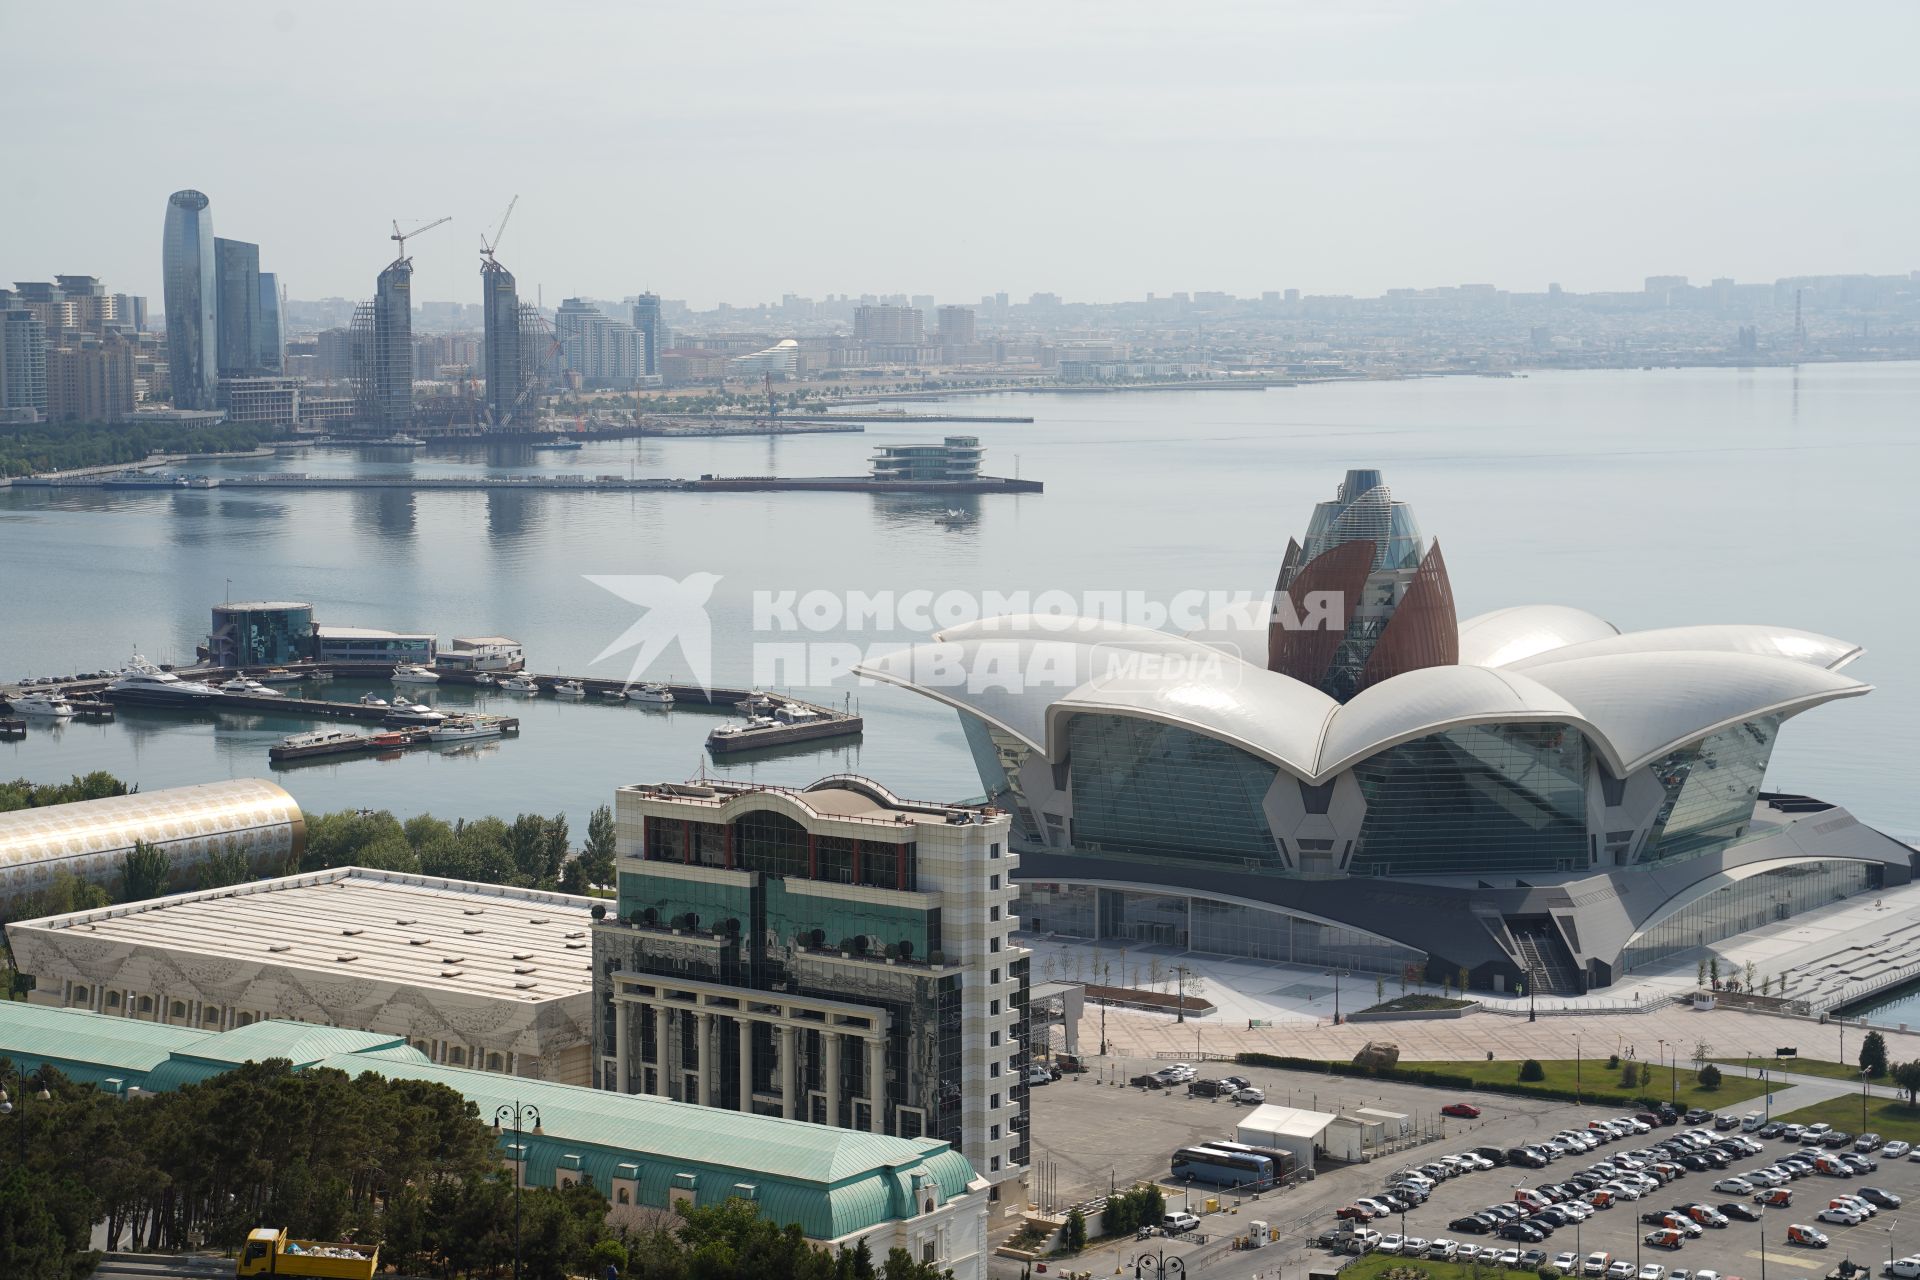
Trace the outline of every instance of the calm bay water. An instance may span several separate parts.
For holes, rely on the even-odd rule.
[[[223,464],[207,470],[579,472],[651,475],[859,473],[874,446],[977,432],[995,471],[1045,480],[1044,495],[978,497],[972,526],[937,525],[949,499],[867,494],[263,493],[0,490],[0,671],[10,676],[108,667],[138,649],[157,659],[189,660],[230,580],[232,597],[312,600],[321,622],[520,638],[536,671],[621,675],[629,657],[592,661],[640,612],[582,575],[713,573],[714,679],[736,685],[751,680],[751,603],[755,590],[1136,590],[1161,599],[1181,589],[1265,590],[1287,542],[1350,466],[1377,466],[1443,546],[1462,616],[1527,601],[1579,604],[1628,630],[1709,621],[1782,623],[1849,638],[1870,650],[1850,671],[1879,690],[1796,719],[1780,738],[1769,785],[1832,798],[1895,836],[1920,837],[1920,799],[1912,785],[1920,691],[1911,639],[1920,629],[1911,575],[1920,365],[1886,364],[1775,369],[1557,373],[1507,380],[1460,378],[1241,391],[977,397],[952,402],[956,412],[1033,414],[1034,424],[872,427],[864,434],[600,443],[575,453],[422,453],[416,460],[318,451],[291,460]],[[713,713],[554,703],[488,694],[490,710],[512,703],[525,724],[519,740],[268,772],[266,747],[305,725],[264,716],[189,720],[176,713],[125,710],[114,726],[67,725],[0,746],[0,775],[46,779],[102,767],[149,788],[233,776],[273,776],[312,811],[360,805],[449,816],[564,811],[577,825],[621,783],[685,778],[700,769]],[[788,753],[718,770],[784,784],[855,769],[909,795],[953,799],[979,790],[953,714],[896,689],[842,687],[807,692],[820,701],[857,700],[868,726],[859,745]],[[865,633],[785,638],[898,642],[915,636]],[[388,687],[336,682],[328,697]],[[425,695],[445,705],[475,696],[450,690]]]

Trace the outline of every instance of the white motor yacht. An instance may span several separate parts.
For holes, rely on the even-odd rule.
[[[358,700],[360,705],[376,708],[387,708],[390,704],[387,700],[371,693],[366,693]]]
[[[59,720],[70,719],[76,714],[72,706],[58,690],[47,690],[20,694],[9,701],[11,711],[17,714],[30,717]]]
[[[137,653],[106,687],[108,692],[128,693],[156,699],[186,700],[220,697],[222,692],[209,684],[184,680],[175,674],[163,670]]]
[[[406,724],[438,725],[446,721],[448,717],[425,704],[415,703],[403,698],[397,698],[391,705],[386,718],[389,723]]]
[[[417,683],[437,683],[440,678],[438,674],[421,664],[400,663],[396,665],[390,678],[394,684]]]
[[[550,688],[555,697],[565,699],[577,699],[584,698],[586,691],[584,686],[580,681],[556,681]]]
[[[490,687],[499,683],[493,675],[485,671],[480,671],[475,674],[473,683],[479,686]]]
[[[257,680],[243,676],[237,676],[217,686],[222,693],[274,697],[285,697],[283,693]]]
[[[630,700],[640,703],[658,705],[671,705],[675,700],[673,693],[665,684],[654,682],[629,687],[626,691],[626,697]]]
[[[507,692],[522,694],[536,694],[540,691],[538,684],[530,677],[522,674],[513,676],[500,682],[500,687]]]
[[[502,730],[497,722],[464,717],[459,717],[444,720],[427,731],[431,742],[453,742],[501,736]]]

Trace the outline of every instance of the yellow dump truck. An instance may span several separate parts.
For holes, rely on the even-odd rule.
[[[283,1276],[335,1280],[372,1280],[378,1268],[378,1247],[373,1245],[321,1242],[291,1239],[284,1229],[260,1228],[250,1232],[236,1267],[236,1276]]]

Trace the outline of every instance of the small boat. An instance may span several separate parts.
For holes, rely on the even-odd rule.
[[[404,747],[422,740],[422,730],[410,730],[388,729],[373,733],[369,738],[370,745],[379,749],[388,749]]]
[[[314,683],[324,683],[331,682],[334,678],[334,673],[322,670],[303,676],[296,676],[296,679],[304,679]]]
[[[257,680],[243,676],[237,676],[216,686],[222,693],[272,697],[284,697],[285,695]]]
[[[619,690],[603,690],[601,695],[604,701],[619,703],[624,703],[626,699],[625,695]]]
[[[364,695],[358,700],[360,705],[368,707],[384,709],[390,706],[388,701],[373,694],[369,693]]]
[[[500,736],[503,730],[495,722],[464,717],[450,718],[426,731],[429,740],[436,743],[461,741]]]
[[[581,682],[572,680],[554,682],[550,687],[554,697],[565,699],[579,699],[585,697],[586,690]]]
[[[731,722],[717,727],[710,732],[709,738],[727,738],[750,731],[775,727],[776,721],[766,716],[754,715],[748,717],[744,723]]]
[[[269,760],[275,762],[319,756],[348,753],[369,749],[375,745],[374,736],[330,728],[294,734],[285,738],[268,752]]]
[[[18,715],[42,719],[63,720],[72,718],[76,713],[74,708],[58,690],[20,694],[10,699],[10,710]]]
[[[505,691],[518,694],[537,694],[540,686],[530,676],[519,674],[500,682],[500,687]]]
[[[935,523],[947,527],[956,527],[974,523],[977,517],[971,512],[949,508],[941,515],[935,518]]]
[[[539,440],[532,443],[531,448],[545,450],[578,450],[583,447],[580,441],[561,438]]]
[[[441,724],[449,718],[445,715],[424,704],[411,702],[403,698],[399,698],[390,706],[386,720],[388,724],[417,724],[433,726]]]
[[[626,688],[625,695],[628,699],[640,703],[654,705],[672,705],[676,699],[668,686],[656,681]]]
[[[391,678],[392,682],[397,684],[412,683],[437,683],[440,678],[438,674],[423,665],[415,663],[400,663],[395,666]]]
[[[493,686],[498,683],[495,677],[489,673],[481,670],[474,675],[474,684],[481,686]]]
[[[296,683],[303,677],[299,674],[289,671],[281,667],[272,667],[252,678],[264,684]]]

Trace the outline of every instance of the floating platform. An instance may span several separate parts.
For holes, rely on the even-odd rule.
[[[996,493],[1039,493],[1044,491],[1044,482],[1002,477],[982,476],[969,480],[886,480],[865,476],[829,477],[730,477],[703,475],[697,480],[680,482],[682,488],[699,491],[843,491],[885,493],[959,494]]]

